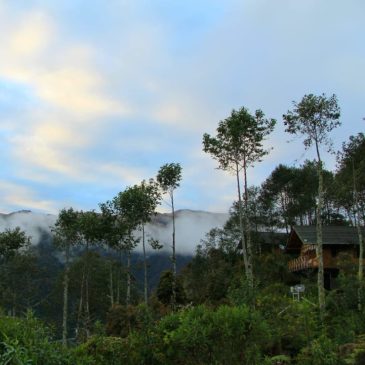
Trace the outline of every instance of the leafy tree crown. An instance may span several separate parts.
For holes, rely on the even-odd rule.
[[[72,207],[68,209],[65,208],[60,211],[54,228],[52,230],[55,240],[55,244],[60,247],[66,246],[71,244],[75,244],[79,239],[79,212],[75,211]]]
[[[260,161],[262,157],[268,154],[269,150],[264,149],[263,142],[266,136],[272,132],[276,123],[275,119],[266,119],[264,113],[260,110],[256,110],[255,114],[251,115],[247,109],[243,107],[238,110],[232,110],[230,117],[220,121],[217,130],[217,135],[213,137],[206,133],[203,137],[203,150],[208,153],[219,162],[219,167],[225,170],[233,167],[237,164],[247,167],[257,161]]]
[[[329,150],[332,149],[331,142],[328,137],[328,133],[341,124],[339,120],[340,116],[340,108],[338,105],[337,97],[333,94],[331,97],[327,98],[325,94],[318,96],[311,94],[309,94],[304,96],[299,103],[293,101],[294,109],[283,115],[284,123],[286,127],[285,131],[291,134],[301,135],[305,135],[304,144],[306,149],[312,146],[312,144],[318,145],[323,144],[327,145]]]
[[[26,247],[30,245],[30,237],[26,236],[25,232],[18,227],[12,230],[8,229],[4,230],[6,231],[0,233],[0,258],[7,258],[12,256],[19,250]]]
[[[157,180],[161,187],[164,192],[170,191],[170,192],[174,190],[178,187],[179,187],[181,179],[182,179],[182,169],[180,164],[178,163],[168,163],[160,167],[157,176]]]

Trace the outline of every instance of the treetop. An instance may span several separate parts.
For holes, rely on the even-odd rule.
[[[341,124],[339,120],[340,116],[340,109],[337,98],[335,94],[329,97],[324,94],[317,96],[313,94],[304,95],[304,96],[300,102],[293,101],[294,108],[283,115],[284,123],[286,127],[285,131],[291,134],[305,135],[304,144],[307,149],[313,144],[326,144],[331,150],[331,143],[328,137],[328,133]]]
[[[171,191],[172,191],[178,187],[179,187],[181,179],[182,179],[182,169],[180,164],[178,163],[165,163],[159,170],[157,176],[157,181],[160,185],[162,189],[164,192]]]

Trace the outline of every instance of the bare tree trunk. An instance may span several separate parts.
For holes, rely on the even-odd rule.
[[[248,264],[249,273],[250,277],[249,282],[250,286],[253,287],[253,257],[252,253],[251,232],[248,204],[249,200],[248,193],[247,172],[246,158],[244,161],[244,194],[245,216],[245,226],[246,240]]]
[[[117,282],[117,286],[116,291],[117,289],[116,296],[116,303],[120,304],[120,277],[119,277]],[[119,274],[118,276],[120,276]]]
[[[245,274],[248,281],[251,284],[252,280],[250,273],[247,254],[246,243],[244,232],[243,223],[242,202],[241,189],[240,185],[239,172],[238,164],[236,161],[236,177],[237,185],[238,201],[239,223],[240,233],[241,239],[242,251],[244,262],[245,270]]]
[[[118,269],[117,274],[118,272],[117,279],[117,286],[116,301],[119,305],[120,303],[120,284],[123,276],[122,273],[123,263],[122,256],[122,252],[120,248],[119,250],[119,263],[120,267]]]
[[[89,278],[90,274],[89,261],[89,243],[87,243],[86,250],[86,264],[85,285],[85,323],[86,337],[89,338],[90,334],[90,320],[89,299]]]
[[[172,222],[173,226],[172,237],[172,268],[173,272],[172,289],[172,307],[174,311],[176,307],[176,279],[177,273],[176,260],[176,256],[175,235],[175,219],[174,202],[173,191],[170,192],[172,211]]]
[[[80,336],[80,328],[83,332],[82,336],[85,335],[87,339],[90,335],[90,321],[89,298],[89,245],[87,242],[86,247],[85,258],[85,262],[83,268],[81,284],[80,291],[80,298],[78,314],[77,327],[77,332]]]
[[[111,307],[115,306],[114,305],[114,291],[113,274],[113,263],[112,258],[110,258],[109,273],[109,285],[110,295]]]
[[[146,305],[148,305],[148,286],[147,267],[147,259],[146,255],[145,238],[144,224],[142,224],[142,238],[143,248],[144,266],[144,300]]]
[[[324,275],[323,254],[323,244],[322,225],[322,221],[321,217],[323,202],[323,183],[322,162],[320,158],[318,146],[316,143],[317,148],[318,164],[318,177],[319,181],[318,190],[317,218],[317,244],[316,253],[318,264],[318,296],[320,315],[322,322],[324,317],[325,303]]]
[[[353,192],[355,207],[355,217],[358,236],[359,242],[359,251],[358,274],[358,280],[359,284],[358,293],[358,310],[361,311],[362,309],[362,303],[363,269],[364,244],[361,229],[361,223],[360,210],[358,198],[355,169],[354,165],[354,161],[352,159],[353,181]]]
[[[128,306],[130,305],[131,293],[131,256],[131,252],[132,251],[128,250],[127,255],[127,286],[126,301],[126,305]]]
[[[67,347],[67,337],[68,331],[67,327],[68,315],[68,299],[69,277],[69,248],[68,243],[65,252],[65,260],[66,258],[65,265],[64,279],[63,304],[63,310],[62,331],[62,343],[64,347]]]
[[[16,317],[16,306],[17,300],[15,291],[13,289],[12,298],[12,317]],[[13,279],[12,282],[12,287],[15,288],[15,283]]]
[[[84,264],[82,275],[80,290],[80,297],[78,313],[77,324],[76,331],[78,335],[80,335],[80,331],[82,315],[83,305],[84,290],[85,276],[85,266]]]
[[[90,318],[89,299],[89,267],[86,274],[85,291],[85,324],[86,338],[89,338],[90,336],[90,322],[91,324]]]

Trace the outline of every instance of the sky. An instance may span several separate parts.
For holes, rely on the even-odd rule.
[[[98,204],[112,198],[127,187],[155,176],[164,163],[180,163],[183,170],[181,185],[175,192],[175,208],[226,212],[236,197],[235,177],[217,168],[217,162],[202,151],[202,137],[205,132],[214,135],[219,121],[229,116],[232,110],[244,106],[252,112],[261,108],[267,117],[277,119],[276,129],[264,144],[273,149],[263,161],[249,169],[249,185],[260,185],[279,163],[297,166],[314,157],[313,150],[305,151],[301,140],[285,133],[282,116],[306,94],[336,94],[341,108],[341,126],[331,133],[336,151],[349,137],[365,130],[365,78],[365,2],[361,0],[173,0],[0,0],[0,212],[6,213],[24,209],[55,214],[60,209],[71,206],[77,209],[98,209]],[[335,169],[335,157],[322,150],[327,169]],[[164,203],[158,210],[167,212],[168,206]]]

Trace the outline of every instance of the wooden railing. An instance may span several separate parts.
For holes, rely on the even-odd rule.
[[[290,272],[298,271],[310,268],[317,268],[318,264],[316,258],[313,258],[305,256],[299,256],[299,257],[288,262],[288,267]]]
[[[304,250],[302,250],[301,255],[298,257],[289,261],[288,266],[289,271],[293,272],[308,269],[318,269],[318,261],[316,257],[315,253],[313,249],[308,247]],[[330,269],[339,268],[342,262],[342,258],[339,256],[332,257],[330,249],[323,249],[323,264],[325,269]],[[358,258],[355,257],[355,253],[351,252],[352,256],[349,257],[350,262],[352,261],[354,265],[358,265]],[[365,258],[364,260],[364,266],[365,264]]]

